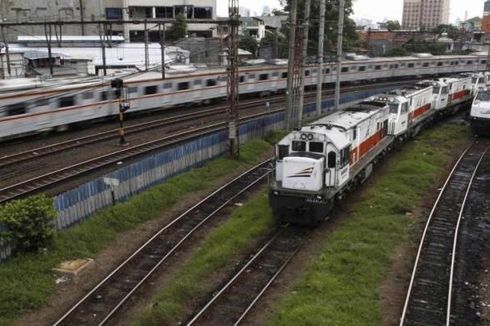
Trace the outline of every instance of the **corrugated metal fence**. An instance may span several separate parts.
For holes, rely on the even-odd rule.
[[[119,180],[120,184],[114,188],[114,201],[120,201],[125,200],[133,195],[160,183],[173,176],[203,163],[224,153],[227,148],[227,130],[222,130],[184,143],[150,156],[132,164],[123,167],[105,176]],[[56,221],[56,227],[61,230],[69,227],[88,217],[96,211],[113,204],[113,198],[110,187],[104,183],[104,177],[95,180],[79,186],[69,191],[57,195],[54,199],[55,208],[58,214]],[[242,143],[252,138],[263,137],[270,131],[284,128],[285,114],[280,112],[243,123],[240,127],[240,139]],[[386,90],[366,91],[345,95],[341,99],[342,106],[346,106],[352,103]],[[0,262],[12,254],[12,247],[2,242],[0,236]],[[316,103],[305,104],[304,111],[306,117],[314,117],[316,110]],[[322,111],[326,112],[334,106],[334,101],[330,99],[322,102]],[[3,229],[0,224],[0,235]]]

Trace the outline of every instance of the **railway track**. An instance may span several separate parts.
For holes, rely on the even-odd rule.
[[[0,168],[6,167],[54,154],[92,144],[118,138],[118,128],[72,139],[11,154],[0,157]],[[163,118],[147,122],[139,123],[125,127],[125,131],[127,135],[140,133],[150,130],[173,125],[177,123],[192,122],[197,119],[201,119],[226,113],[227,107],[222,105],[200,110],[196,112],[184,113],[175,116]],[[240,109],[244,110],[261,107],[267,102],[271,104],[284,103],[284,95],[277,95],[271,97],[258,100],[245,101],[240,105]],[[347,90],[351,88],[355,90],[372,88],[372,84],[368,86],[360,86],[347,88]],[[332,90],[324,91],[324,95],[332,95]],[[375,87],[381,87],[386,84],[379,84]],[[405,81],[398,84],[402,85],[408,83]],[[312,97],[316,94],[310,94],[306,97]]]
[[[136,292],[155,271],[163,268],[162,264],[168,262],[172,255],[188,242],[189,238],[197,232],[219,212],[230,206],[245,193],[265,179],[271,171],[269,159],[239,176],[211,194],[193,207],[188,210],[159,231],[97,285],[61,317],[54,325],[103,325],[116,315],[125,302]]]
[[[419,246],[399,326],[408,325],[451,325],[452,294],[452,290],[458,237],[459,226],[467,205],[467,201],[475,176],[484,156],[489,149],[489,143],[484,141],[474,143],[465,150],[453,168],[440,192],[427,221]]]
[[[226,283],[213,293],[213,295],[193,317],[187,322],[187,326],[194,325],[237,325],[242,322],[249,313],[259,301],[259,300],[299,250],[304,241],[309,233],[308,229],[301,229],[288,226],[274,234],[244,265],[240,267]]]
[[[158,139],[118,150],[111,153],[107,154],[55,170],[5,187],[0,189],[0,203],[29,195],[41,191],[58,184],[97,170],[116,164],[121,161],[133,159],[139,156],[177,144],[180,142],[191,139],[217,131],[222,130],[228,125],[224,122],[220,122],[201,127],[170,134]],[[282,110],[277,110],[267,113],[257,114],[245,117],[239,120],[244,121],[272,113],[278,112]]]

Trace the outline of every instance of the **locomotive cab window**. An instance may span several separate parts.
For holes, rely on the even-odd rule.
[[[319,153],[323,153],[324,151],[324,144],[321,142],[309,142],[309,150],[310,152]]]
[[[448,86],[444,86],[443,88],[442,86],[442,90],[441,94],[444,94],[445,95],[449,93]]]
[[[433,89],[433,94],[439,94],[440,92],[440,87],[439,86],[435,86]]]
[[[306,142],[304,141],[293,141],[292,144],[292,150],[295,151],[301,152],[302,151],[306,151]]]
[[[389,110],[390,114],[398,114],[399,105],[396,103],[389,103]]]
[[[340,163],[341,167],[346,167],[344,166],[348,165],[349,161],[350,147],[348,147],[344,149],[340,152]]]
[[[278,148],[278,159],[281,160],[289,154],[289,146],[287,145],[279,145]]]

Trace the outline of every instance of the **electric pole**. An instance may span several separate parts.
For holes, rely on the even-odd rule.
[[[7,70],[9,77],[11,77],[11,70],[10,59],[9,50],[9,46],[4,33],[4,26],[1,26],[1,35],[3,43],[4,43],[6,56]]]
[[[343,39],[344,12],[345,0],[339,0],[339,15],[338,28],[337,51],[337,66],[336,77],[335,100],[335,108],[337,111],[340,107],[340,98],[341,76],[342,51]]]
[[[325,18],[325,14],[326,0],[320,0],[320,14],[319,29],[318,52],[318,61],[319,65],[317,79],[317,85],[316,108],[316,112],[317,116],[321,115],[322,111],[322,93],[323,81],[323,77],[324,45],[324,40]]]
[[[294,84],[294,66],[296,35],[297,11],[297,0],[291,0],[291,6],[289,18],[289,28],[290,26],[289,36],[288,66],[287,94],[286,126],[288,130],[292,128],[295,119],[294,96],[295,89]]]
[[[162,79],[165,79],[165,24],[159,24],[160,45],[161,49],[161,59]]]
[[[148,71],[149,63],[149,59],[148,40],[148,34],[147,19],[145,19],[144,24],[144,41],[145,59],[145,71]]]
[[[48,50],[48,61],[50,73],[51,76],[53,76],[53,69],[52,54],[51,47],[52,33],[52,29],[51,24],[44,23],[44,28],[45,34]]]
[[[238,40],[238,31],[240,23],[239,6],[239,0],[229,0],[229,33],[228,56],[228,75],[227,84],[229,127],[229,152],[231,157],[238,158],[240,153],[239,150],[239,83]]]
[[[302,78],[300,79],[299,94],[297,123],[297,127],[300,128],[302,125],[303,112],[304,100],[305,77],[304,73],[306,65],[307,54],[308,46],[309,24],[310,20],[310,14],[311,0],[305,0],[304,16],[303,25],[303,35],[302,40],[303,42],[301,60],[301,66],[300,71]]]

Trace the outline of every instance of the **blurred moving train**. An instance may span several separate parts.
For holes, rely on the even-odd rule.
[[[31,81],[23,84],[17,83],[14,87],[9,79],[0,85],[0,140],[55,129],[63,129],[72,124],[113,116],[118,113],[118,100],[110,86],[110,79],[92,78],[85,80],[69,80],[61,85],[53,82],[40,84]],[[158,72],[145,72],[123,77],[130,101],[131,112],[204,103],[217,99],[226,98],[226,71],[222,68],[202,70],[198,69],[174,74],[163,80]],[[487,53],[461,56],[420,56],[385,58],[364,58],[342,61],[342,82],[369,82],[385,80],[391,80],[424,76],[431,77],[466,72],[476,72],[485,70],[487,65]],[[283,92],[287,83],[287,67],[282,60],[275,64],[240,68],[240,94],[265,95]],[[305,85],[313,88],[321,72],[325,84],[333,83],[335,79],[336,69],[334,64],[325,64],[320,72],[317,65],[310,65],[305,68]],[[489,78],[484,74],[483,79]]]
[[[374,165],[398,143],[411,136],[416,134],[426,125],[432,122],[436,117],[454,112],[467,104],[471,100],[479,82],[484,82],[485,74],[480,74],[475,80],[470,76],[461,76],[420,82],[412,86],[368,99],[344,110],[338,111],[290,133],[276,145],[276,165],[275,176],[270,183],[269,200],[274,213],[280,220],[297,224],[314,225],[327,218],[336,200],[365,180],[371,174]],[[490,93],[480,92],[479,97],[487,96],[490,101]]]

